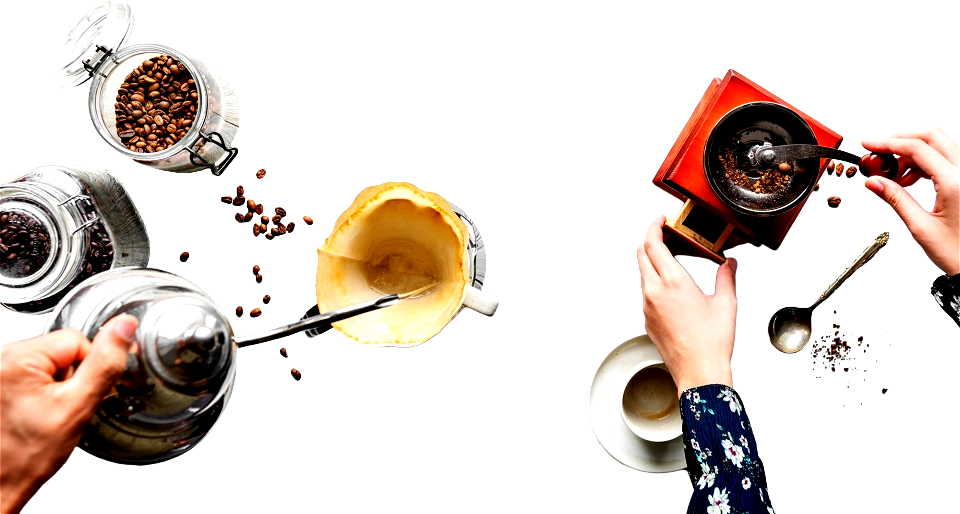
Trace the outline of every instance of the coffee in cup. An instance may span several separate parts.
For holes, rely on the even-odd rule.
[[[670,374],[661,360],[651,360],[636,365],[624,385],[621,409],[623,419],[627,427],[639,437],[652,442],[664,442],[678,437],[681,433],[681,420],[677,387]]]

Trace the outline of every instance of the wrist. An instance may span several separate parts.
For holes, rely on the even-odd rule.
[[[682,396],[685,391],[692,388],[713,384],[718,384],[727,386],[732,388],[732,372],[730,366],[724,366],[685,375],[678,377],[676,381],[678,395]]]
[[[0,514],[12,514],[19,513],[30,498],[35,492],[35,487],[32,486],[33,481],[25,477],[16,477],[2,476],[0,479]]]

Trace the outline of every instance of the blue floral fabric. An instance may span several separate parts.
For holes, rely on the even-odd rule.
[[[756,444],[750,423],[738,394],[728,386],[713,384],[685,390],[681,396],[683,440],[687,469],[694,491],[687,510],[688,514],[773,514],[774,510],[768,494],[765,473],[757,452]]]

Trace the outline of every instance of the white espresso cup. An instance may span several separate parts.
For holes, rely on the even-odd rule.
[[[682,432],[682,422],[677,388],[669,372],[661,359],[652,359],[637,363],[627,375],[623,387],[623,395],[621,405],[622,418],[628,429],[642,439],[653,442],[666,442],[680,436]]]

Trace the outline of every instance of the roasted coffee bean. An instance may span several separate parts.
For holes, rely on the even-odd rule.
[[[308,225],[312,225],[314,221],[313,220],[311,217],[307,216],[303,216],[303,221]]]
[[[792,169],[792,165],[788,162],[783,162],[778,165],[778,167],[779,171],[784,172],[790,172]]]
[[[827,164],[826,168],[827,174],[832,174],[835,169],[836,164],[834,160],[830,160]]]
[[[180,255],[180,261],[182,262],[186,262],[189,258],[189,252],[182,252]]]
[[[846,177],[851,178],[856,175],[856,174],[858,170],[856,166],[850,166],[846,171]]]
[[[260,226],[260,229],[261,233],[267,233],[268,231],[268,227],[266,223],[262,223]]]
[[[236,315],[237,317],[241,317],[243,314],[243,310],[242,306],[237,306],[235,310]]]
[[[236,213],[235,216],[236,221],[240,223],[243,223],[244,221],[244,216],[239,213]]]
[[[286,233],[287,231],[286,226],[281,223],[282,224],[279,224],[276,230],[278,231],[278,235],[282,235]]]
[[[244,204],[245,200],[242,196],[234,197],[233,202],[232,202],[234,206],[239,206]]]
[[[280,354],[285,358],[289,357],[288,356],[286,348],[281,348],[280,350]]]
[[[260,220],[262,224],[267,224],[270,222],[270,218],[269,217],[264,215],[265,216],[261,216]]]
[[[301,373],[295,368],[294,368],[290,371],[292,376],[295,380],[299,381],[302,377]]]
[[[261,232],[260,229],[260,224],[257,224],[255,223],[252,230],[255,237],[259,236]]]
[[[44,265],[49,258],[51,251],[50,234],[44,226],[36,217],[21,211],[5,211],[0,216],[0,275],[11,278],[23,278],[32,275]]]
[[[244,189],[242,185],[238,185],[236,189],[237,195],[242,197],[244,193]]]
[[[264,304],[270,304],[268,303],[272,300],[271,299],[270,295],[264,295],[263,299],[262,300]]]
[[[816,183],[813,190],[816,191],[818,191],[820,187],[819,184],[820,183]]]
[[[295,227],[295,223],[293,222],[291,222],[287,224],[286,228],[288,233],[292,233]]]
[[[247,201],[247,205],[248,211],[253,212],[254,212],[256,208],[256,204],[252,199],[248,199]]]
[[[252,220],[253,214],[253,213],[248,211],[243,217],[243,222],[248,222]]]
[[[839,206],[841,202],[841,198],[838,196],[830,196],[827,201],[827,202],[830,207],[835,208]]]
[[[842,177],[844,169],[844,165],[841,163],[837,163],[835,168],[835,172],[838,177]]]
[[[270,229],[270,234],[275,237],[281,234],[279,233],[278,229],[275,227]]]
[[[252,311],[251,309],[250,316],[253,318],[259,317],[261,314],[262,313],[260,308],[254,308]]]
[[[274,239],[275,236],[273,234],[269,233],[265,234],[265,236],[266,240],[270,240]]]
[[[282,221],[282,216],[278,215],[276,215],[272,218],[272,222],[277,225],[279,225]]]
[[[153,60],[144,61],[128,75],[118,89],[118,102],[115,107],[117,133],[128,150],[139,153],[149,153],[165,150],[178,142],[186,132],[182,128],[192,125],[196,109],[173,109],[177,102],[182,101],[182,95],[197,96],[196,85],[190,74],[178,60],[168,56],[160,56]],[[174,83],[182,85],[177,91],[171,91],[168,85]],[[143,140],[145,136],[154,136],[148,141]]]
[[[257,179],[263,179],[266,173],[265,169],[260,169],[256,174]]]
[[[254,275],[256,275],[260,273],[261,269],[259,265],[254,265],[252,269]]]
[[[258,273],[255,277],[255,279],[257,283],[261,283],[263,279],[262,275]]]
[[[280,216],[281,217],[285,217],[287,213],[282,207],[276,207],[275,210],[276,214]]]
[[[262,215],[263,211],[263,207],[262,204],[257,204],[254,211],[257,215]]]

